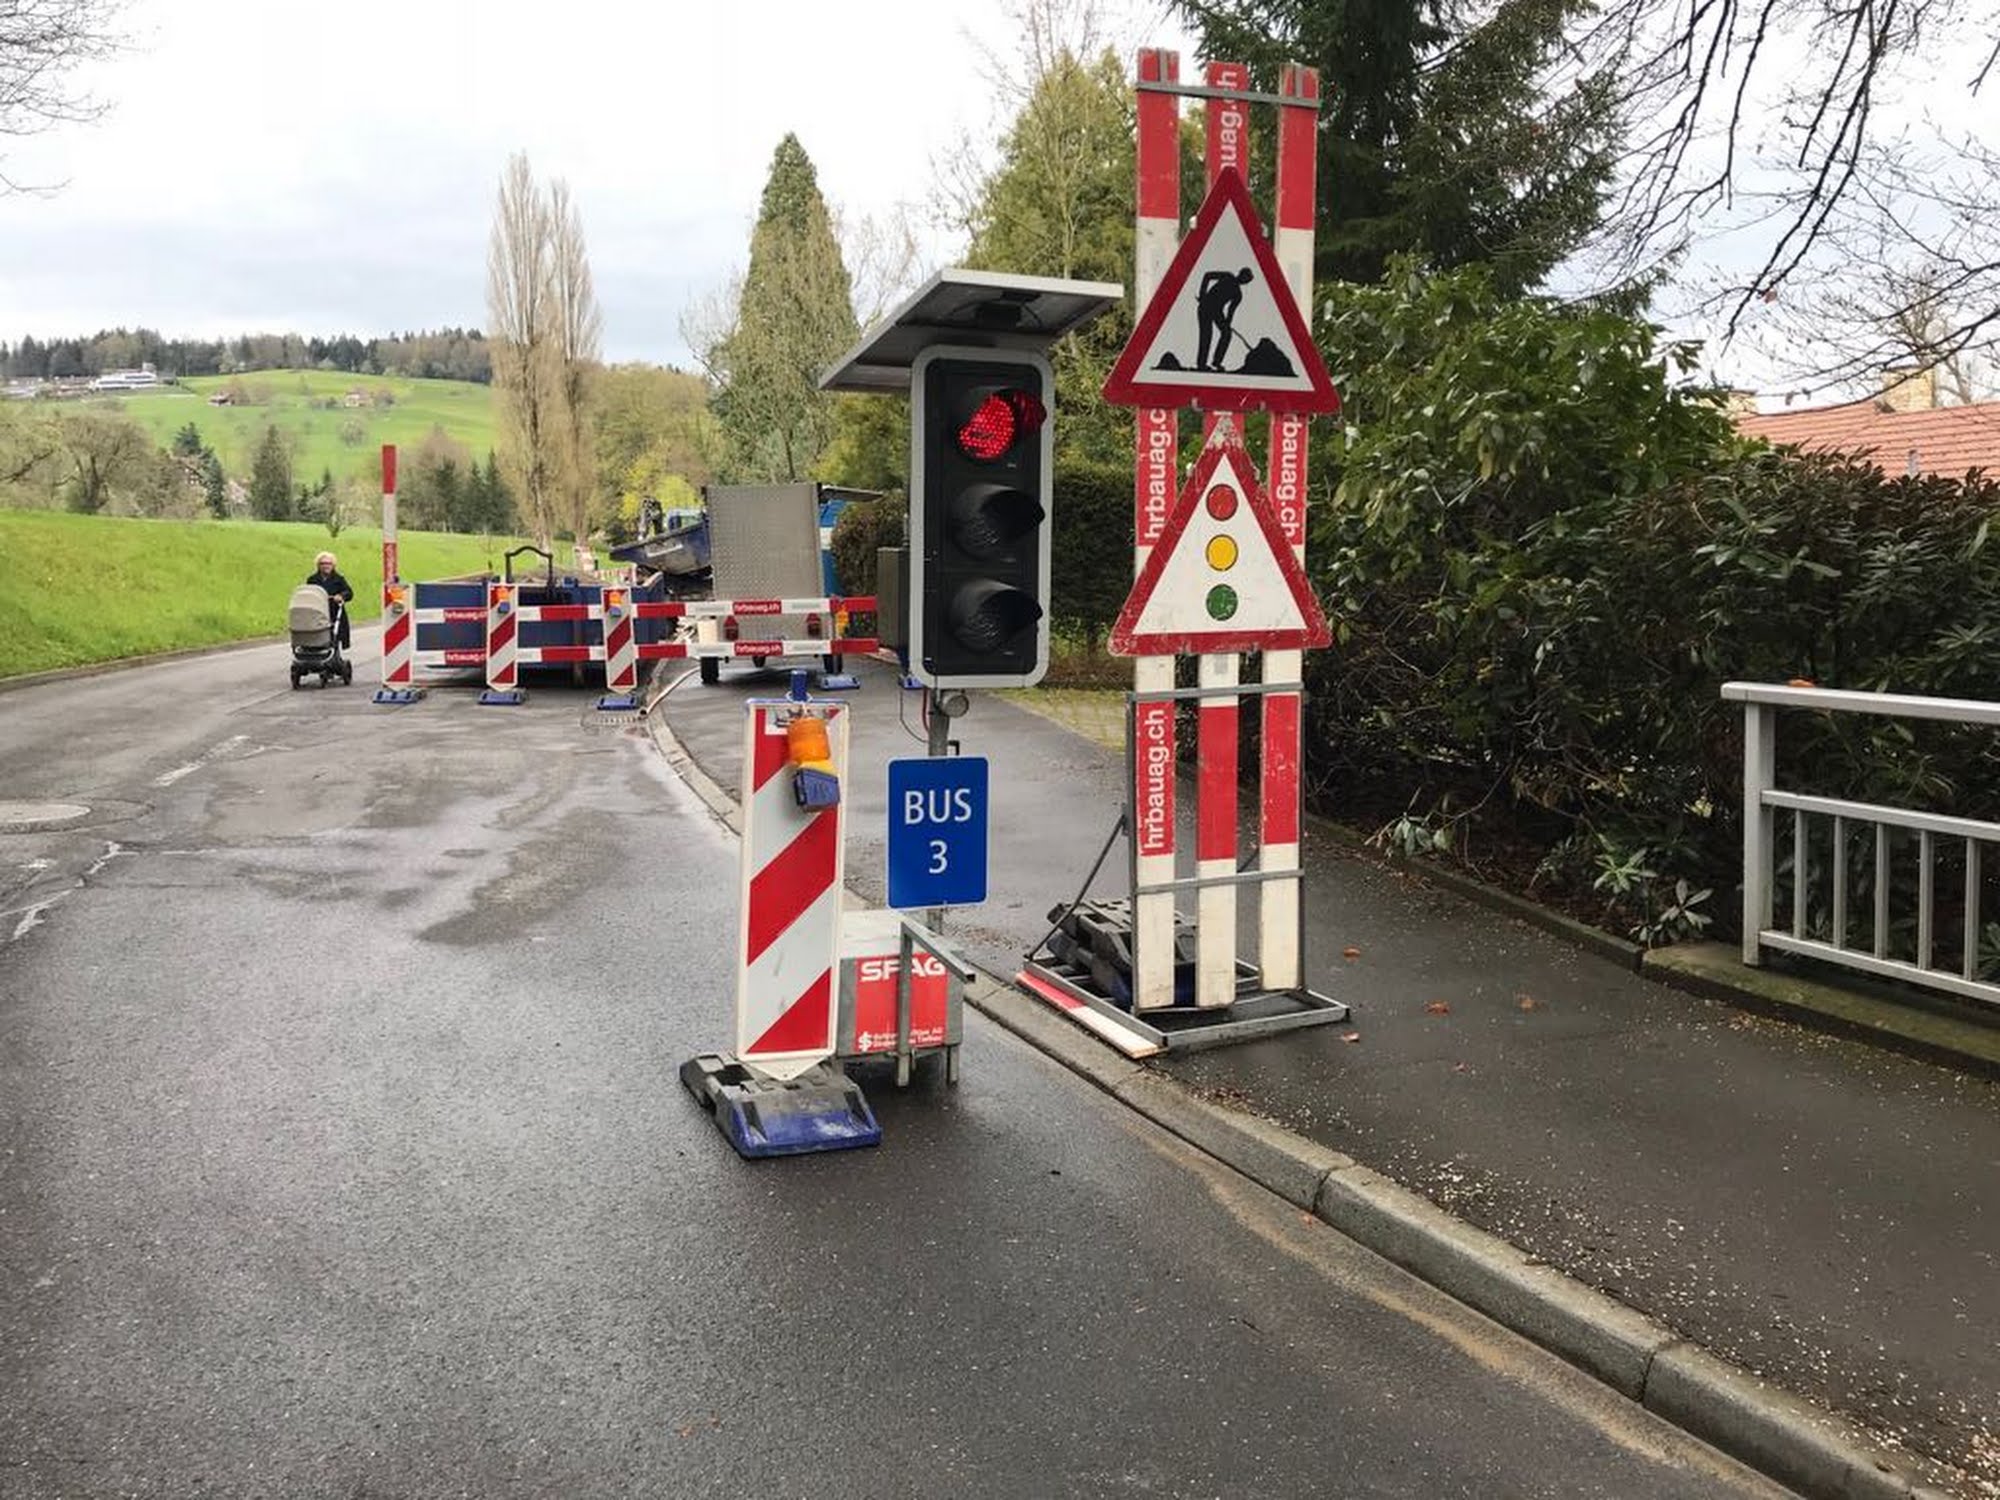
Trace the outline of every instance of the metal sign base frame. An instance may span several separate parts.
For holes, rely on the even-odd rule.
[[[1029,959],[1019,977],[1028,991],[1133,1058],[1212,1049],[1315,1026],[1348,1022],[1352,1013],[1346,1004],[1312,990],[1276,991],[1261,988],[1255,965],[1237,962],[1237,997],[1229,1006],[1204,1009],[1182,1007],[1133,1013],[1096,989],[1086,976],[1071,968],[1054,964],[1038,956]]]

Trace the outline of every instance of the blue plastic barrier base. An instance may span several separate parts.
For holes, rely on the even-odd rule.
[[[747,1160],[880,1145],[881,1129],[859,1087],[831,1062],[820,1062],[794,1079],[780,1082],[760,1078],[731,1057],[708,1054],[692,1058],[679,1069],[682,1082],[741,1156]]]
[[[845,691],[858,690],[861,686],[857,677],[851,674],[830,674],[822,673],[817,686],[823,691]]]
[[[488,688],[481,691],[478,702],[483,705],[516,706],[525,703],[527,694],[522,689],[496,689]]]
[[[600,711],[630,712],[638,709],[639,703],[635,694],[607,694],[599,699],[595,706]]]
[[[381,687],[375,693],[372,701],[377,704],[396,705],[403,705],[415,703],[425,696],[424,689],[412,688],[395,688]]]
[[[913,675],[906,674],[899,679],[899,686],[906,690],[921,690],[925,685]]]

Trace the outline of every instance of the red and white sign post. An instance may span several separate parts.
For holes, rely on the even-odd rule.
[[[1191,889],[1196,911],[1195,1007],[1217,1011],[1237,1001],[1237,909],[1241,884],[1259,884],[1259,988],[1300,990],[1300,681],[1303,648],[1327,644],[1328,628],[1304,581],[1306,418],[1339,405],[1300,309],[1311,307],[1317,75],[1288,66],[1281,81],[1277,249],[1267,241],[1245,187],[1250,150],[1249,71],[1242,63],[1209,63],[1204,72],[1208,193],[1186,241],[1178,241],[1178,61],[1171,52],[1145,51],[1139,57],[1137,287],[1141,315],[1105,387],[1106,398],[1138,406],[1135,475],[1135,587],[1112,637],[1113,650],[1135,656],[1131,725],[1133,841],[1133,1009],[1139,1013],[1175,1005],[1174,896]],[[1260,853],[1256,872],[1238,872],[1241,651],[1263,651],[1261,722]],[[1197,761],[1194,877],[1178,878],[1174,825],[1175,708],[1183,698],[1196,702]],[[1175,484],[1177,417],[1157,401],[1204,411],[1202,454],[1184,490]],[[1244,449],[1244,412],[1272,411],[1269,499]],[[1178,654],[1197,656],[1196,689],[1176,690],[1174,668]],[[1162,499],[1179,495],[1162,521]]]
[[[1240,698],[1226,692],[1240,683],[1241,661],[1235,654],[1205,653],[1198,657],[1197,684],[1205,696],[1198,700],[1197,877],[1206,882],[1197,891],[1197,948],[1195,1004],[1202,1009],[1226,1006],[1236,1000],[1237,888],[1221,881],[1235,874],[1237,855],[1237,796]],[[1206,102],[1207,181],[1211,188],[1226,169],[1247,178],[1250,126],[1248,107],[1237,99],[1211,99]],[[1247,90],[1250,74],[1243,64],[1209,63],[1204,77],[1208,88]],[[1205,413],[1202,432],[1205,442],[1214,438],[1218,424],[1235,422],[1234,416]]]
[[[1175,801],[1176,721],[1174,701],[1145,695],[1173,691],[1176,659],[1168,654],[1140,656],[1134,663],[1134,699],[1130,735],[1134,782],[1134,1005],[1141,1010],[1172,1006],[1175,996],[1175,906],[1171,889],[1137,895],[1142,887],[1169,886],[1174,878],[1177,841]],[[1137,191],[1135,305],[1144,307],[1153,299],[1178,246],[1180,225],[1179,108],[1175,94],[1141,89],[1136,104]],[[1178,489],[1178,412],[1171,407],[1141,408],[1136,415],[1135,577],[1164,528]],[[1177,84],[1179,59],[1174,52],[1151,49],[1139,53],[1141,83]]]
[[[1274,252],[1296,303],[1310,314],[1313,287],[1318,79],[1316,71],[1291,64],[1282,71],[1280,94],[1301,103],[1280,105]],[[1272,691],[1263,695],[1259,871],[1269,877],[1300,872],[1301,778],[1301,698],[1297,691]],[[1306,489],[1309,425],[1302,413],[1285,412],[1272,415],[1269,448],[1269,489],[1280,527],[1302,569],[1305,558]],[[1266,879],[1259,888],[1259,964],[1262,983],[1271,989],[1292,990],[1302,985],[1300,878]],[[1302,681],[1303,653],[1296,649],[1275,649],[1262,658],[1266,683]]]
[[[413,587],[400,579],[397,510],[397,451],[394,445],[383,445],[381,452],[382,493],[382,685],[375,697],[376,703],[405,704],[422,695],[415,686],[416,628]]]

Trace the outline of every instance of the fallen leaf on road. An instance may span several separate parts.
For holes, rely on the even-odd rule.
[[[1361,1039],[1360,1034],[1356,1032],[1350,1032],[1342,1035],[1341,1040],[1346,1043],[1358,1043]]]
[[[1426,1004],[1425,1009],[1426,1013],[1433,1015],[1449,1015],[1451,1010],[1449,1003],[1439,1000],[1435,1000]]]
[[[1453,1070],[1456,1073],[1465,1073],[1470,1071],[1468,1064],[1461,1062],[1454,1065]]]
[[[1523,994],[1518,997],[1517,1004],[1522,1011],[1533,1011],[1541,1008],[1542,1003],[1530,995]]]
[[[1355,946],[1348,946],[1343,949],[1343,957],[1350,960],[1360,957],[1361,950]]]

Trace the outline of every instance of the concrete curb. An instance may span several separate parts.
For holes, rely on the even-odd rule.
[[[1673,1329],[1546,1265],[1503,1239],[1458,1220],[1426,1199],[1347,1157],[1262,1118],[1217,1103],[1103,1044],[1000,976],[989,973],[968,988],[967,1001],[981,1014],[1162,1128],[1452,1297],[1582,1369],[1663,1419],[1813,1500],[1949,1500],[1947,1493],[1926,1487],[1902,1459],[1878,1449],[1852,1427],[1686,1341]],[[741,831],[737,805],[655,714],[647,714],[648,730],[667,761],[720,820]]]

